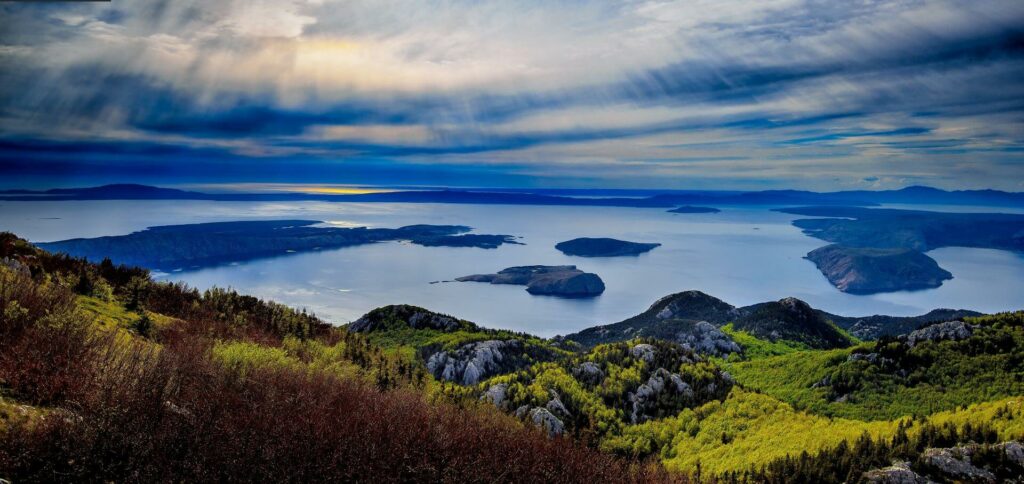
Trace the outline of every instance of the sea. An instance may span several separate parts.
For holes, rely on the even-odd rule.
[[[349,323],[374,308],[390,304],[412,304],[472,321],[486,327],[509,329],[549,337],[622,320],[643,311],[661,297],[681,291],[699,290],[738,306],[790,297],[800,298],[816,308],[847,316],[882,314],[905,316],[922,314],[938,307],[993,312],[1024,309],[1024,254],[998,250],[953,247],[934,250],[927,253],[955,276],[937,289],[854,296],[837,291],[804,255],[827,242],[807,236],[790,223],[799,216],[774,212],[767,206],[723,207],[719,214],[676,214],[653,208],[310,202],[121,201],[0,201],[0,228],[35,242],[127,234],[150,226],[238,220],[309,219],[340,227],[396,227],[413,224],[455,224],[472,226],[475,233],[514,235],[524,245],[504,245],[496,249],[424,247],[402,242],[391,242],[279,256],[200,269],[183,269],[154,275],[161,280],[182,281],[197,288],[224,287],[308,310],[335,324]],[[517,265],[572,265],[603,278],[607,291],[592,299],[574,299],[529,295],[522,286],[449,281],[463,275],[494,272]],[[640,256],[601,258],[570,257],[554,249],[556,243],[578,237],[608,237],[663,245]],[[1023,212],[1007,208],[899,205],[894,208],[952,211]]]

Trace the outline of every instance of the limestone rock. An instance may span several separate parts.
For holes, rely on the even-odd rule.
[[[654,408],[662,394],[667,393],[680,397],[685,404],[694,401],[695,394],[692,388],[677,374],[671,373],[663,368],[658,368],[651,376],[646,383],[640,385],[635,392],[631,393],[629,397],[632,407],[630,418],[632,423],[640,423],[651,418],[650,412]],[[712,387],[710,391],[715,391]]]
[[[718,357],[727,357],[730,353],[742,353],[741,347],[727,334],[714,325],[706,321],[699,321],[693,327],[692,331],[678,333],[676,339],[682,346],[695,352]]]
[[[504,410],[508,407],[507,396],[508,385],[505,383],[499,383],[490,386],[481,397],[481,400],[490,402],[498,408]]]
[[[528,418],[534,425],[546,431],[550,437],[561,436],[564,432],[564,423],[547,409],[540,407],[536,407],[529,411]]]
[[[647,344],[638,344],[631,348],[631,355],[635,358],[641,359],[647,362],[652,362],[654,359],[656,351],[653,345]]]
[[[863,481],[868,483],[877,484],[930,484],[933,482],[919,475],[911,470],[908,462],[903,461],[895,463],[889,467],[868,471],[863,476]]]
[[[962,321],[949,321],[931,325],[914,331],[907,335],[907,342],[909,346],[913,347],[925,341],[950,340],[960,340],[968,338],[973,334],[973,328]]]
[[[604,373],[596,363],[592,362],[584,362],[573,369],[573,376],[578,380],[588,385],[598,385],[605,377]]]
[[[440,351],[430,356],[427,360],[426,366],[434,377],[448,381],[452,381],[465,385],[474,385],[482,380],[507,370],[514,370],[518,364],[508,358],[509,354],[518,354],[522,352],[523,344],[520,340],[488,340],[464,345],[452,352]]]
[[[921,458],[926,465],[933,468],[944,476],[954,480],[964,480],[972,482],[996,482],[996,477],[992,472],[976,467],[971,463],[970,458],[975,449],[974,445],[950,448],[934,448],[926,449]]]

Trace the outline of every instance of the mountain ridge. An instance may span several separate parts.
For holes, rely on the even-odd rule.
[[[56,200],[150,199],[179,200],[187,199],[217,201],[313,201],[419,203],[466,203],[491,204],[605,206],[671,208],[683,205],[848,205],[875,206],[887,203],[1016,206],[1024,206],[1024,192],[1009,192],[993,190],[943,190],[929,187],[913,186],[895,190],[863,190],[824,192],[797,190],[734,191],[714,190],[649,190],[575,189],[500,189],[492,188],[395,190],[361,194],[275,193],[248,193],[242,192],[208,193],[125,183],[88,187],[41,190],[14,189],[0,191],[0,199],[9,201]]]

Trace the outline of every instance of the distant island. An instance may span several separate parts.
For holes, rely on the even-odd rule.
[[[567,255],[586,257],[600,257],[633,256],[648,252],[661,245],[660,243],[643,243],[627,241],[610,238],[577,238],[556,244],[555,248]]]
[[[324,222],[313,220],[274,220],[270,221],[243,221],[157,226],[126,235],[76,239],[36,244],[41,248],[95,261],[109,258],[115,263],[133,265],[164,271],[204,267],[296,252],[335,248],[387,241],[406,240],[414,244],[432,246],[495,248],[505,243],[518,244],[510,235],[464,234],[472,228],[459,225],[414,225],[397,228],[343,228],[314,226]]]
[[[944,280],[952,279],[952,274],[940,267],[935,260],[915,249],[892,248],[860,248],[846,247],[833,244],[813,250],[807,256],[836,288],[843,292],[854,294],[870,294],[893,291],[935,288],[941,286]]]
[[[711,213],[718,213],[722,210],[715,208],[711,207],[693,206],[689,205],[685,205],[672,209],[671,209],[666,212],[673,213],[692,214]]]
[[[830,242],[852,247],[905,248],[926,251],[943,247],[963,247],[988,248],[1018,251],[1024,250],[1024,214],[984,213],[957,213],[877,208],[813,206],[775,209],[784,213],[831,218],[797,219],[792,224],[804,230],[805,234]]]
[[[69,200],[197,200],[220,201],[299,201],[480,204],[633,207],[669,208],[683,205],[702,206],[707,205],[728,206],[761,205],[792,206],[800,205],[843,206],[875,206],[886,203],[975,205],[984,206],[1024,206],[1024,193],[989,190],[946,191],[928,187],[913,186],[897,190],[821,192],[790,190],[743,191],[677,190],[499,189],[384,189],[378,192],[355,194],[335,194],[290,192],[256,193],[234,192],[208,193],[134,184],[115,184],[93,187],[52,189],[48,190],[0,190],[0,200],[12,201]]]
[[[464,234],[462,235],[425,235],[409,239],[411,243],[428,247],[471,247],[487,249],[494,249],[504,244],[519,245],[526,245],[515,240],[515,237],[508,235],[478,234]]]
[[[525,285],[528,293],[536,295],[550,295],[564,297],[591,297],[599,295],[605,291],[605,285],[597,274],[583,272],[573,265],[561,266],[537,266],[521,266],[506,268],[494,274],[481,274],[458,277],[455,281],[464,282],[484,282],[495,284]]]
[[[775,209],[784,213],[831,218],[797,219],[792,222],[809,236],[834,243],[807,253],[806,259],[812,260],[830,282],[841,291],[856,294],[868,294],[939,287],[943,281],[954,277],[923,252],[942,247],[966,247],[1024,251],[1024,215],[993,213],[957,213],[853,207],[815,206]]]

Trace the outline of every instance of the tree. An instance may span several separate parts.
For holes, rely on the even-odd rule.
[[[137,311],[142,309],[149,287],[149,279],[137,276],[132,278],[126,286],[126,295],[125,308],[131,311]]]
[[[140,318],[131,324],[130,329],[134,330],[140,336],[148,338],[152,331],[154,325],[150,317],[145,313],[143,313]]]
[[[84,268],[79,271],[79,279],[73,289],[75,293],[86,296],[91,296],[94,291],[94,284],[87,271]]]

